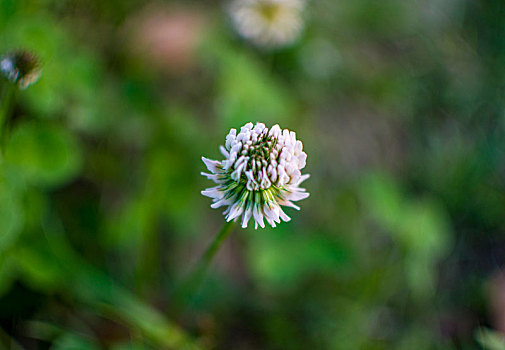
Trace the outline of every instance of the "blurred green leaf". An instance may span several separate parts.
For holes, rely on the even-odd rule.
[[[59,287],[61,291],[74,298],[94,312],[126,326],[139,332],[152,343],[161,348],[196,350],[201,348],[179,327],[170,321],[157,310],[146,304],[110,278],[107,274],[83,261],[71,248],[62,237],[50,233],[42,239],[37,239],[28,247],[22,248],[16,256],[26,273],[31,274],[29,281],[40,283],[40,287]]]
[[[486,328],[481,327],[476,331],[475,336],[476,339],[482,347],[486,350],[505,350],[505,339],[504,335],[491,330]]]
[[[12,258],[16,263],[17,268],[21,273],[26,283],[37,289],[51,292],[56,290],[62,286],[65,278],[65,269],[61,261],[57,260],[48,250],[47,246],[43,244],[43,241],[37,241],[23,247],[20,247],[14,251]]]
[[[292,117],[296,103],[290,96],[287,90],[280,81],[275,79],[268,65],[263,64],[250,55],[237,49],[216,35],[209,35],[208,40],[204,41],[201,51],[212,69],[219,69],[216,112],[224,125],[229,126],[239,126],[251,121],[260,121],[268,124],[285,123]]]
[[[78,335],[74,333],[66,333],[60,337],[56,340],[51,348],[53,350],[70,350],[68,349],[77,350],[97,350],[101,348],[97,343],[90,339]]]
[[[19,171],[28,181],[41,185],[50,187],[60,185],[68,181],[78,174],[82,163],[82,154],[76,139],[65,129],[61,127],[31,122],[22,124],[15,129],[8,143],[7,148],[6,158],[8,162],[16,167]]]
[[[220,84],[219,82],[220,90],[217,97],[217,113],[223,120],[225,125],[242,125],[250,121],[261,121],[269,124],[286,122],[292,112],[290,107],[294,105],[276,81],[266,74],[265,69],[248,57],[238,52],[233,52],[233,59],[226,59],[221,66]]]
[[[250,263],[254,273],[260,284],[276,289],[293,288],[304,279],[313,275],[335,271],[345,260],[344,248],[335,242],[329,240],[323,236],[314,234],[310,236],[274,236],[269,238],[264,235],[260,235],[251,242],[251,250],[249,254]]]
[[[398,232],[404,245],[409,249],[429,259],[435,259],[443,254],[448,247],[450,242],[448,218],[445,213],[444,209],[439,207],[435,200],[423,200],[413,201],[404,207]]]
[[[390,229],[397,227],[401,218],[404,203],[403,200],[403,196],[397,185],[390,179],[384,176],[374,174],[367,177],[362,185],[363,199],[367,206],[371,210],[371,214],[383,225]]]
[[[415,200],[407,198],[396,184],[391,179],[384,176],[372,175],[363,182],[362,189],[363,200],[374,218],[391,236],[404,252],[405,256],[405,262],[406,277],[410,287],[418,298],[425,298],[433,295],[436,275],[436,263],[448,249],[451,237],[450,233],[449,220],[443,208],[434,199]]]

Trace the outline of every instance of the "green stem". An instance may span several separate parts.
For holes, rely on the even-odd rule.
[[[17,86],[11,83],[7,83],[5,89],[1,102],[0,107],[0,143],[1,153],[4,154],[5,152],[5,145],[7,137],[8,128],[8,124],[13,105],[14,105],[16,97]]]
[[[205,271],[209,268],[211,262],[212,262],[213,258],[226,238],[230,235],[233,229],[235,222],[231,221],[226,223],[221,229],[211,244],[207,249],[203,255],[199,263],[200,267]]]
[[[222,244],[231,233],[236,222],[232,221],[224,224],[224,225],[214,239],[202,256],[187,280],[182,283],[181,287],[177,289],[174,298],[180,306],[185,305],[188,300],[192,298],[197,291],[203,280],[215,256]]]

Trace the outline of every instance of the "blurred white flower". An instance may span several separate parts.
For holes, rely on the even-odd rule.
[[[238,134],[236,129],[231,129],[226,138],[225,146],[220,147],[221,152],[224,156],[225,160],[219,161],[202,158],[210,173],[201,174],[218,184],[216,187],[205,189],[202,194],[213,199],[212,208],[227,207],[224,213],[227,221],[236,220],[242,215],[242,227],[246,227],[251,217],[255,222],[255,228],[259,226],[265,227],[264,219],[273,227],[282,220],[287,222],[291,219],[284,213],[281,206],[286,206],[301,209],[292,202],[307,198],[310,194],[304,189],[299,187],[302,182],[308,178],[309,174],[301,175],[301,169],[305,168],[307,155],[303,150],[303,145],[301,141],[297,140],[295,132],[286,129],[282,130],[278,125],[274,125],[270,130],[262,123],[253,124],[249,123],[243,126]]]
[[[304,25],[302,13],[305,4],[305,0],[236,0],[231,3],[229,10],[233,23],[236,29],[241,36],[250,40],[258,46],[269,47],[277,47],[292,44],[299,37]]]

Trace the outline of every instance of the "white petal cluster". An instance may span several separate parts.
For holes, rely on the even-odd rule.
[[[302,12],[304,7],[304,0],[234,0],[231,5],[229,12],[234,25],[239,34],[243,37],[250,40],[258,46],[267,47],[277,47],[292,44],[299,37],[304,25],[302,16]]]
[[[301,209],[292,202],[307,198],[310,194],[298,186],[310,176],[302,175],[301,170],[305,167],[307,155],[303,150],[303,145],[301,141],[297,140],[295,132],[286,129],[282,130],[278,124],[269,129],[262,123],[246,123],[237,135],[237,129],[231,129],[226,138],[225,146],[219,147],[225,159],[221,161],[212,160],[201,157],[210,173],[201,173],[219,185],[215,187],[204,190],[202,194],[213,199],[212,208],[227,207],[224,213],[227,221],[235,220],[242,216],[242,227],[246,227],[251,217],[255,222],[255,228],[259,226],[265,227],[264,219],[274,228],[278,222],[291,220],[280,207],[285,206]]]

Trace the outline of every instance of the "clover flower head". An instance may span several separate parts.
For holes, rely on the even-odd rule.
[[[300,209],[294,202],[307,198],[310,194],[304,189],[299,187],[302,182],[308,178],[308,174],[302,175],[301,170],[305,167],[307,155],[303,150],[302,141],[296,140],[296,133],[287,129],[281,130],[278,124],[269,129],[262,123],[246,123],[237,135],[237,129],[232,128],[226,138],[225,146],[219,147],[225,159],[221,161],[213,160],[201,157],[210,173],[201,173],[218,185],[204,190],[202,194],[213,199],[212,208],[227,207],[224,214],[227,221],[236,220],[241,216],[243,228],[247,227],[248,223],[252,217],[255,222],[255,228],[259,226],[265,228],[264,219],[273,227],[282,220],[287,222],[291,220],[284,212],[281,206],[285,206]]]
[[[236,29],[241,36],[251,41],[258,46],[267,47],[277,47],[284,46],[294,43],[299,36],[303,28],[303,22],[302,13],[304,6],[304,0],[234,0],[229,7],[229,12],[233,23]]]
[[[29,52],[25,51],[15,51],[0,57],[0,76],[17,85],[22,89],[27,87],[37,81],[41,74],[41,66],[36,56]]]

